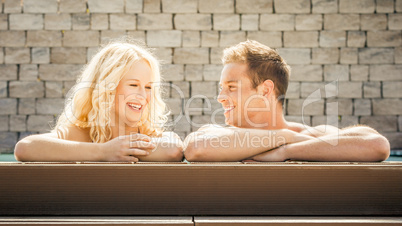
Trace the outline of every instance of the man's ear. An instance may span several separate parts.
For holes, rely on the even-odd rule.
[[[269,80],[265,80],[262,84],[262,95],[266,97],[268,97],[272,95],[274,93],[275,85],[273,81],[268,79]]]

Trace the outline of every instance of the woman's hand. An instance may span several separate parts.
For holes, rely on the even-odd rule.
[[[138,156],[145,156],[149,155],[149,152],[156,147],[151,141],[153,140],[149,136],[142,134],[133,134],[129,135],[117,137],[107,142],[100,144],[101,161],[120,162],[138,162]]]

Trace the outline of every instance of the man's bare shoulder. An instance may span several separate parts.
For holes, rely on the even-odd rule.
[[[310,126],[295,122],[288,122],[287,121],[288,129],[293,131],[295,132],[302,133],[306,131],[307,130],[311,129],[311,127]]]
[[[225,128],[229,128],[230,126],[215,124],[206,124],[204,125],[197,130],[199,131],[203,131],[213,129],[211,130]]]
[[[288,122],[288,129],[299,133],[315,137],[318,137],[331,134],[333,133],[337,133],[339,130],[338,128],[330,125],[321,125],[313,127],[299,123],[293,122]]]

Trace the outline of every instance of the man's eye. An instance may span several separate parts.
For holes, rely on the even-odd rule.
[[[234,86],[229,86],[227,87],[231,90],[237,88]]]

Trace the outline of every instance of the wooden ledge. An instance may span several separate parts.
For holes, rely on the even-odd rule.
[[[195,225],[211,226],[240,225],[260,225],[258,226],[267,225],[301,225],[305,226],[310,225],[318,226],[323,225],[398,225],[402,224],[402,217],[337,217],[194,217]]]
[[[110,225],[119,226],[134,225],[155,226],[170,225],[183,226],[194,225],[193,219],[191,216],[181,217],[177,216],[173,217],[172,216],[156,217],[143,216],[131,217],[78,217],[51,217],[0,217],[0,225],[10,225],[8,224],[16,225],[47,225],[89,225],[94,226],[98,225],[101,226]]]
[[[93,225],[91,226],[97,225],[101,226],[110,225],[142,225],[146,226],[155,225],[191,225],[210,226],[253,225],[265,226],[272,225],[315,225],[313,226],[328,225],[402,225],[402,217],[317,217],[168,217],[137,216],[135,217],[0,217],[0,225],[10,224],[17,225]]]
[[[352,163],[286,162],[282,163],[140,163],[133,164],[121,163],[0,163],[0,216],[32,216],[47,215],[70,216],[152,216],[285,216],[402,216],[402,162],[362,163]]]

